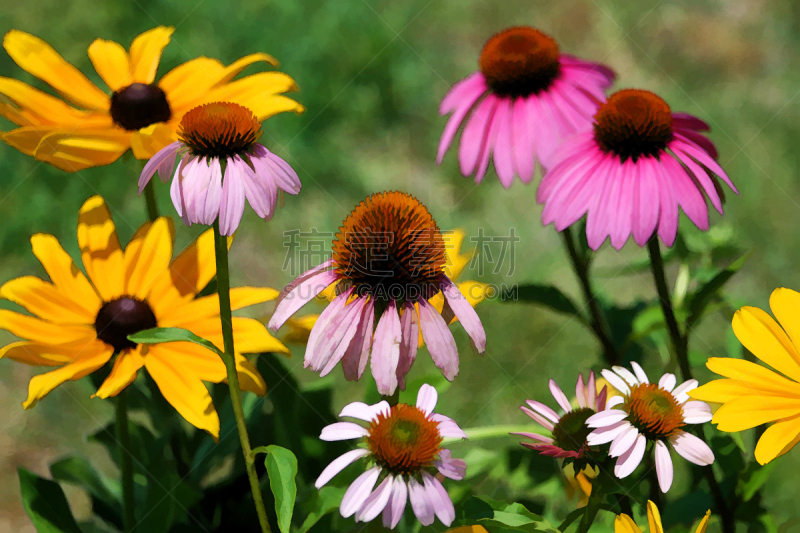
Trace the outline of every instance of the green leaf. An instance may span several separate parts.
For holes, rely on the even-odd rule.
[[[556,312],[582,317],[580,311],[570,298],[559,289],[553,286],[537,284],[528,284],[526,285],[520,285],[517,290],[518,301],[537,304],[547,307]]]
[[[72,456],[56,462],[50,465],[50,471],[54,480],[78,485],[88,492],[92,501],[92,509],[93,513],[109,523],[122,527],[121,508],[121,489],[118,483],[111,480],[104,475],[96,471],[89,461],[82,457]]]
[[[320,490],[316,492],[315,499],[311,507],[312,511],[308,512],[305,520],[296,533],[305,533],[320,521],[325,515],[338,508],[342,499],[346,489],[342,487],[325,486]]]
[[[225,355],[212,342],[202,338],[183,328],[177,328],[170,327],[166,328],[155,328],[141,331],[128,336],[128,340],[138,344],[154,344],[174,342],[189,342],[203,346],[221,356]]]
[[[268,471],[270,486],[275,499],[275,507],[279,528],[282,533],[289,533],[297,490],[295,478],[298,466],[296,457],[289,449],[274,445],[270,445],[266,447],[268,453],[265,459],[265,465]]]
[[[42,478],[23,468],[19,468],[18,472],[24,509],[30,518],[38,533],[82,533],[72,514],[65,496],[60,486],[56,482]]]
[[[686,328],[690,328],[702,317],[706,307],[712,300],[716,294],[731,278],[734,274],[740,270],[750,256],[752,252],[748,252],[735,261],[730,265],[718,273],[710,280],[704,284],[695,291],[688,300],[687,305],[688,305],[689,315],[686,321]]]
[[[753,461],[739,477],[737,492],[741,494],[742,501],[746,502],[753,498],[761,487],[764,485],[769,478],[772,471],[777,463],[777,461],[773,461],[763,466]]]
[[[531,512],[523,505],[519,503],[508,503],[473,497],[465,502],[457,513],[457,526],[480,525],[491,531],[513,531],[531,533],[558,533],[557,529],[545,519]]]

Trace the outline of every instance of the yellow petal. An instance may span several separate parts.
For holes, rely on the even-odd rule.
[[[701,520],[695,530],[695,533],[705,533],[707,527],[710,519],[711,513],[709,509]]]
[[[218,440],[220,423],[210,395],[206,387],[198,377],[176,365],[166,357],[159,356],[159,351],[154,351],[145,357],[145,367],[157,385],[164,398],[192,425],[211,434],[214,439]]]
[[[33,317],[0,308],[0,329],[4,329],[16,336],[31,341],[51,344],[72,343],[95,338],[95,333],[93,325],[70,325],[56,324]]]
[[[21,306],[31,313],[44,319],[59,324],[93,324],[100,307],[100,302],[95,298],[96,307],[90,310],[84,309],[78,302],[61,292],[52,284],[34,276],[25,276],[11,280],[0,286],[0,296]]]
[[[774,459],[783,452],[785,454],[785,448],[797,438],[800,433],[800,414],[777,422],[766,429],[758,441],[755,450],[755,457],[758,462],[763,465],[768,463]]]
[[[169,316],[169,311],[180,305],[190,302],[215,276],[216,270],[213,230],[207,230],[191,243],[172,262],[169,270],[161,273],[154,281],[148,301],[157,316]]]
[[[283,336],[284,343],[285,342],[300,344],[306,344],[310,335],[311,330],[319,317],[319,314],[310,314],[295,318],[293,317],[287,320],[286,324],[289,328],[289,332]]]
[[[89,45],[88,52],[89,57],[96,71],[112,91],[117,91],[131,84],[132,82],[130,61],[127,53],[123,46],[116,42],[97,38]]]
[[[253,353],[274,352],[288,354],[291,352],[284,345],[269,333],[264,324],[252,318],[238,317],[232,317],[234,340],[235,353]],[[197,321],[183,326],[195,334],[212,342],[220,349],[224,349],[220,321],[217,317]]]
[[[489,291],[490,285],[481,282],[470,280],[469,280],[458,283],[458,287],[461,293],[465,296],[472,307],[475,307],[489,296]]]
[[[193,103],[204,97],[214,85],[225,74],[225,67],[220,61],[206,57],[198,57],[175,67],[159,79],[158,85],[166,94],[171,110],[180,110],[187,111],[191,108]]]
[[[60,292],[71,297],[75,303],[90,313],[96,314],[102,303],[94,289],[85,276],[78,268],[71,257],[66,252],[54,236],[40,233],[31,236],[31,243],[33,252],[44,268],[51,280]]]
[[[490,533],[482,526],[474,525],[472,526],[464,526],[453,529],[448,531],[447,533]]]
[[[693,390],[688,393],[691,398],[707,402],[716,403],[723,403],[746,395],[761,394],[771,394],[776,395],[777,391],[766,391],[762,388],[755,389],[751,383],[739,380],[726,379],[712,381]],[[779,395],[784,396],[785,393]]]
[[[170,37],[174,31],[173,27],[160,26],[142,33],[133,40],[130,50],[130,58],[132,77],[133,82],[148,84],[153,83],[161,57],[163,50],[170,41]]]
[[[213,294],[192,301],[186,305],[174,308],[160,320],[164,327],[183,327],[180,325],[212,317],[219,317],[220,309],[218,294]],[[277,290],[271,288],[235,287],[230,290],[230,297],[231,309],[235,310],[276,299],[279,293]]]
[[[76,172],[84,169],[111,164],[127,151],[130,145],[130,134],[120,129],[98,130],[70,130],[54,130],[43,136],[34,153],[35,157],[67,172]]]
[[[620,514],[615,518],[614,527],[615,533],[642,533],[631,517],[625,514]]]
[[[175,366],[186,370],[203,381],[218,383],[227,381],[227,373],[224,361],[215,353],[196,344],[177,342],[149,346],[150,353],[158,353],[158,357],[165,358],[172,362]],[[266,394],[266,384],[258,371],[245,357],[237,354],[236,359],[237,372],[239,379],[240,389],[262,395]]]
[[[661,518],[659,511],[657,507],[652,501],[648,500],[647,505],[647,513],[649,529],[649,533],[663,533],[663,528]]]
[[[89,277],[100,294],[105,301],[110,301],[123,295],[124,291],[123,266],[123,254],[109,210],[101,196],[93,196],[84,203],[79,213],[78,230],[78,239],[84,267]]]
[[[278,61],[273,57],[265,53],[254,53],[243,57],[228,65],[220,75],[215,84],[220,85],[227,83],[249,66],[257,62],[265,62],[275,67],[279,65]]]
[[[29,384],[29,392],[27,400],[22,404],[25,409],[31,408],[60,384],[68,381],[80,379],[101,368],[110,358],[113,353],[113,348],[97,340],[91,349],[87,349],[83,356],[64,366],[52,371],[33,377]]]
[[[4,95],[15,104],[34,113],[37,118],[36,123],[41,125],[48,124],[89,128],[94,126],[111,125],[111,121],[109,116],[106,112],[94,113],[74,108],[62,100],[52,96],[21,81],[15,79],[0,77],[0,94]]]
[[[44,81],[73,103],[88,109],[107,110],[110,104],[110,98],[77,69],[69,63],[44,41],[30,34],[17,30],[11,30],[4,36],[3,45],[9,55],[21,68]]]
[[[39,344],[22,341],[7,345],[0,350],[0,358],[5,358],[33,366],[61,366],[71,361],[74,357],[74,350],[65,349],[57,346]]]
[[[771,367],[796,381],[800,381],[800,356],[785,333],[770,315],[760,309],[752,307],[743,307],[735,313],[732,324],[734,332],[741,343],[757,357]]]
[[[132,133],[130,139],[131,148],[135,158],[142,160],[147,160],[151,158],[159,151],[177,139],[176,129],[173,125],[173,120],[168,123],[157,123]]]
[[[455,280],[459,275],[463,269],[470,260],[472,254],[460,254],[460,250],[465,234],[464,230],[456,229],[455,230],[443,231],[442,235],[445,245],[446,260],[445,269],[445,273],[451,280]]]
[[[765,423],[800,414],[800,398],[784,398],[772,396],[759,396],[744,396],[725,403],[715,412],[712,422],[718,425],[718,429],[727,432],[736,432],[751,428]]]
[[[800,307],[800,293],[787,288],[778,288],[773,291],[770,298],[770,307],[780,324],[789,336],[794,346],[800,346]],[[800,366],[800,358],[794,360]],[[794,355],[800,356],[795,350]]]
[[[708,358],[707,367],[714,372],[728,378],[737,379],[746,383],[755,390],[782,395],[800,395],[800,384],[792,381],[769,369],[755,363],[739,359],[727,358]]]
[[[95,396],[103,399],[116,396],[126,387],[131,384],[135,380],[139,370],[145,363],[142,353],[143,347],[140,345],[133,349],[127,349],[120,352],[117,356],[111,371],[93,397]]]
[[[293,112],[298,115],[302,114],[306,108],[294,100],[284,96],[274,95],[251,95],[248,97],[238,97],[235,102],[251,110],[260,122],[280,113],[287,112]]]
[[[153,282],[163,272],[168,272],[172,254],[174,228],[172,228],[172,220],[166,217],[159,217],[152,225],[146,233],[139,247],[132,240],[133,249],[126,249],[125,253],[126,273],[126,294],[133,296],[141,300],[146,299],[152,289]]]

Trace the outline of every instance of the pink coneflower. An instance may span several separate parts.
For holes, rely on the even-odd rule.
[[[667,492],[673,481],[673,467],[668,444],[681,456],[692,463],[703,466],[714,463],[714,453],[704,441],[682,429],[686,424],[698,424],[708,422],[712,419],[710,407],[702,401],[688,401],[688,392],[697,387],[699,383],[693,378],[676,387],[676,377],[669,373],[664,374],[657,384],[650,383],[645,373],[636,362],[631,362],[634,374],[622,367],[613,367],[613,371],[603,370],[602,376],[623,395],[609,398],[605,410],[587,418],[588,427],[596,429],[586,438],[590,446],[610,443],[609,456],[618,457],[614,472],[619,479],[631,474],[642,460],[648,439],[654,443],[657,476],[662,492]]]
[[[592,117],[601,102],[605,101],[605,89],[612,84],[615,74],[608,67],[560,53],[557,41],[532,27],[512,27],[492,36],[484,47],[479,60],[479,70],[453,86],[441,103],[440,115],[452,114],[443,132],[436,161],[440,164],[462,123],[466,120],[458,151],[460,169],[464,176],[475,175],[476,184],[483,180],[492,154],[497,175],[505,188],[511,187],[516,174],[525,184],[532,180],[537,159],[544,167],[549,167],[552,154],[564,139],[590,127]]]
[[[401,404],[390,407],[386,400],[372,406],[356,401],[342,409],[340,417],[352,417],[368,423],[368,428],[354,422],[338,422],[323,428],[320,438],[325,441],[361,439],[361,446],[340,456],[326,467],[316,481],[315,486],[319,489],[350,464],[363,457],[370,467],[350,485],[341,502],[340,511],[344,518],[354,515],[357,522],[369,522],[382,513],[383,526],[393,529],[399,522],[409,500],[415,515],[422,525],[431,525],[436,517],[447,527],[456,519],[453,504],[441,481],[430,472],[455,480],[462,480],[466,471],[466,463],[460,459],[453,459],[449,450],[440,447],[444,437],[467,438],[456,422],[445,416],[433,412],[438,398],[436,390],[426,383],[419,390],[416,406]]]
[[[336,283],[337,296],[320,315],[309,336],[305,354],[305,366],[325,376],[341,361],[346,379],[360,380],[371,353],[371,367],[379,392],[384,395],[393,394],[398,385],[404,389],[404,378],[415,360],[420,329],[434,362],[448,380],[453,380],[458,373],[459,362],[456,344],[448,325],[453,316],[457,317],[479,351],[484,352],[486,339],[482,324],[468,300],[444,273],[446,258],[444,241],[438,227],[427,209],[411,195],[399,192],[385,192],[372,195],[356,207],[345,220],[333,244],[333,258],[306,272],[283,289],[268,327],[275,331],[304,305],[331,284]],[[440,314],[427,300],[441,291],[445,299],[444,311]]]
[[[717,153],[713,143],[699,132],[710,130],[706,123],[691,115],[673,112],[664,100],[649,91],[627,89],[613,94],[594,116],[594,128],[571,138],[555,154],[554,163],[542,180],[537,195],[538,202],[545,204],[542,219],[544,224],[554,223],[557,230],[562,231],[587,214],[586,232],[589,246],[596,251],[609,236],[614,247],[619,250],[632,234],[638,246],[644,246],[656,230],[666,246],[672,246],[677,233],[680,208],[699,229],[708,230],[709,224],[705,194],[718,212],[722,213],[723,191],[717,177],[738,193],[731,181],[716,161]]]
[[[522,445],[545,455],[560,458],[581,458],[588,448],[586,437],[592,431],[586,424],[586,420],[597,412],[604,411],[606,403],[607,387],[598,394],[594,373],[590,372],[588,383],[584,382],[583,376],[579,375],[576,386],[577,409],[573,409],[565,394],[554,380],[548,381],[551,393],[565,414],[559,415],[552,409],[539,401],[529,400],[525,401],[530,408],[524,406],[520,407],[526,414],[550,432],[550,436],[527,432],[511,433],[536,440],[538,443],[523,442]]]
[[[199,106],[186,113],[180,122],[179,141],[173,142],[154,155],[145,166],[139,180],[139,195],[157,170],[164,183],[172,172],[177,156],[181,155],[171,186],[171,197],[177,212],[188,226],[196,223],[211,225],[218,217],[221,235],[231,236],[236,230],[242,218],[246,199],[259,217],[269,220],[274,214],[279,190],[295,195],[302,189],[298,176],[288,163],[256,142],[262,133],[261,125],[250,110],[238,104],[229,102],[215,102]]]

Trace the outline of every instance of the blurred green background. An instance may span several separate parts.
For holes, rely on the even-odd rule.
[[[300,196],[285,198],[285,205],[268,224],[248,211],[232,251],[234,283],[280,287],[293,277],[283,270],[285,231],[334,231],[350,210],[368,194],[389,188],[411,192],[427,205],[442,229],[463,227],[469,235],[508,235],[511,228],[520,236],[512,274],[508,256],[499,275],[489,267],[481,280],[496,283],[552,283],[578,298],[578,288],[553,227],[542,228],[534,187],[517,184],[505,191],[491,172],[481,187],[459,175],[454,152],[437,168],[433,159],[445,119],[438,116],[438,103],[451,85],[476,69],[479,50],[490,35],[510,25],[533,24],[558,39],[563,51],[608,64],[618,72],[617,87],[649,88],[663,96],[675,110],[693,113],[710,123],[721,161],[742,194],[728,196],[725,218],[712,214],[712,225],[729,228],[738,247],[755,251],[744,269],[728,286],[733,302],[766,308],[770,291],[779,286],[800,289],[795,218],[800,211],[799,165],[800,3],[777,0],[614,1],[432,0],[393,2],[358,0],[284,2],[257,0],[223,2],[191,0],[114,2],[36,0],[4,3],[0,30],[20,29],[38,35],[99,84],[85,51],[95,37],[118,41],[127,47],[137,34],[159,24],[176,26],[172,41],[165,51],[158,76],[182,62],[204,54],[229,63],[247,53],[270,52],[301,86],[296,98],[308,108],[304,116],[282,115],[265,122],[263,144],[289,161],[304,182]],[[486,356],[473,354],[463,330],[454,328],[461,355],[461,375],[441,399],[441,410],[467,427],[500,423],[519,424],[528,420],[516,407],[528,397],[551,403],[546,382],[551,377],[570,390],[578,369],[601,368],[597,343],[577,321],[531,305],[488,302],[478,308],[489,338]],[[102,194],[108,201],[124,242],[145,218],[144,203],[134,191],[140,163],[128,158],[108,167],[68,175],[0,145],[0,282],[25,274],[45,275],[31,253],[28,238],[35,232],[53,233],[77,257],[75,229],[78,208],[91,194]],[[71,451],[99,455],[84,437],[113,416],[110,403],[89,399],[92,389],[87,380],[60,387],[29,413],[21,409],[33,369],[4,360],[0,371],[0,532],[29,533],[33,530],[19,503],[16,467],[24,466],[46,476],[50,461]],[[629,268],[647,254],[631,244],[618,253],[606,244],[598,255],[599,289],[623,305],[654,294],[650,273]],[[782,457],[767,486],[764,500],[778,526],[790,526],[795,516],[800,449]],[[691,342],[701,358],[728,353],[730,321],[724,312],[706,319]],[[363,394],[365,384],[347,384],[337,370],[337,407]],[[651,375],[662,373],[665,361],[657,349],[645,351],[643,365]],[[33,81],[0,51],[0,75]],[[668,501],[687,493],[684,461],[677,461],[678,474]],[[543,503],[547,514],[563,517],[573,504],[560,499]],[[317,378],[302,368],[302,348],[294,347],[294,373],[304,382]],[[80,492],[67,492],[77,516],[88,512],[87,501]],[[161,212],[172,213],[167,187],[157,184]],[[179,246],[200,233],[201,228],[179,227]],[[412,378],[432,370],[428,356],[422,356],[412,372]],[[516,439],[506,438],[481,443],[485,448],[515,446]],[[682,231],[689,237],[700,232],[683,219]],[[461,279],[479,278],[475,270],[465,272]]]

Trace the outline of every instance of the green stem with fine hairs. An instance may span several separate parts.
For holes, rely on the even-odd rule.
[[[226,366],[229,390],[241,446],[244,457],[246,469],[262,533],[271,533],[264,502],[256,470],[242,404],[238,375],[235,363],[230,297],[230,286],[227,238],[220,234],[218,218],[213,225],[215,241],[215,253],[217,272],[217,290],[219,297],[220,311],[224,348],[223,360]]]
[[[145,199],[147,208],[148,218],[151,221],[155,221],[159,217],[159,213],[154,188],[153,179],[151,179],[145,187],[144,192]]]
[[[682,334],[676,318],[671,300],[670,292],[667,284],[663,261],[657,236],[654,235],[648,242],[648,249],[654,280],[662,310],[674,353],[678,361],[683,380],[693,379],[688,357],[688,330]],[[704,474],[710,487],[717,511],[721,518],[724,533],[735,533],[735,518],[730,510],[714,473],[712,465],[703,467]],[[705,436],[702,426],[697,426],[697,436],[705,442]]]
[[[127,411],[127,392],[124,388],[116,397],[116,421],[115,425],[117,445],[119,450],[122,492],[123,522],[125,533],[131,532],[135,529],[134,500],[133,465],[132,463],[131,448]]]

